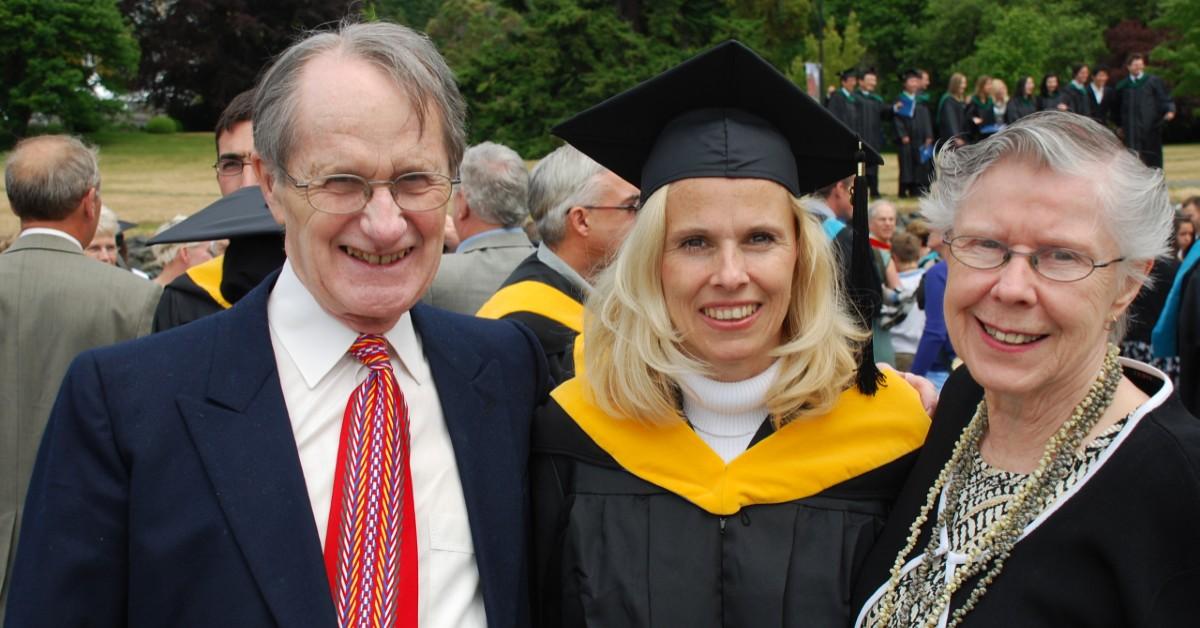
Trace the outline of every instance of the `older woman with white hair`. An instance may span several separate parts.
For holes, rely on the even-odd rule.
[[[106,206],[102,206],[100,215],[95,233],[91,241],[84,251],[85,255],[100,262],[115,266],[118,265],[119,251],[117,236],[120,231],[120,225],[116,213]]]
[[[534,591],[536,624],[544,626],[634,627],[653,626],[837,626],[849,623],[851,586],[930,425],[915,392],[894,372],[877,381],[861,350],[869,332],[849,313],[831,243],[797,197],[853,171],[857,141],[853,135],[763,60],[737,42],[728,42],[561,124],[555,132],[641,190],[643,202],[628,237],[586,301],[582,355],[575,376],[557,388],[533,427]],[[855,266],[871,263],[862,214]]]
[[[1055,627],[1195,625],[1200,608],[1200,545],[1194,539],[1200,524],[1200,424],[1182,408],[1167,376],[1143,363],[1117,357],[1117,347],[1128,306],[1145,282],[1154,260],[1166,252],[1173,218],[1162,173],[1146,167],[1107,130],[1085,116],[1048,111],[1025,117],[986,141],[938,155],[938,178],[921,211],[946,232],[949,268],[944,314],[953,345],[965,364],[947,382],[927,443],[868,565],[858,596],[865,599],[857,627]]]

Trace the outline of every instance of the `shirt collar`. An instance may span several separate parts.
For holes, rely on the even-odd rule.
[[[352,360],[347,351],[359,334],[323,309],[299,279],[289,261],[285,261],[279,277],[268,301],[268,320],[272,330],[301,373],[308,387],[312,390],[343,359]],[[413,326],[410,312],[405,312],[392,329],[383,334],[401,365],[420,386],[432,381],[427,362],[423,358],[422,346]]]
[[[80,251],[84,250],[82,244],[73,236],[63,231],[57,229],[42,227],[32,227],[22,230],[18,237],[24,237],[28,235],[49,235],[59,237],[65,239],[78,247]]]
[[[583,277],[568,264],[558,256],[547,246],[543,243],[537,250],[537,259],[551,268],[567,279],[571,283],[580,289],[584,295],[590,294],[592,287]]]
[[[515,227],[507,228],[499,227],[478,233],[467,238],[461,241],[455,251],[464,251],[470,244],[482,239],[494,235],[524,232],[521,227]]]

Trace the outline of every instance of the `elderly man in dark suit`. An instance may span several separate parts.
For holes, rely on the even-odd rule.
[[[529,172],[519,154],[507,146],[490,142],[485,142],[466,149],[460,171],[461,183],[451,199],[452,217],[456,232],[462,239],[455,252],[444,254],[437,274],[430,288],[423,298],[423,302],[452,311],[472,315],[492,296],[517,265],[533,252],[534,248],[522,227],[528,212]]]
[[[535,337],[518,324],[462,316],[419,304],[441,256],[445,208],[464,148],[464,106],[449,69],[427,38],[401,26],[376,21],[312,35],[287,49],[264,74],[255,98],[255,168],[271,210],[286,226],[287,263],[229,310],[131,344],[83,354],[70,369],[38,459],[15,573],[9,627],[42,626],[525,626],[529,621],[526,562],[528,424],[534,407],[547,393],[548,374]]]
[[[95,153],[72,136],[44,136],[22,141],[10,155],[6,170],[6,190],[12,209],[21,221],[21,233],[13,245],[0,257],[0,419],[0,567],[0,622],[9,596],[15,543],[22,518],[26,490],[43,429],[67,367],[78,352],[147,334],[160,291],[157,286],[115,266],[97,263],[82,254],[96,231],[101,209],[100,176]]]

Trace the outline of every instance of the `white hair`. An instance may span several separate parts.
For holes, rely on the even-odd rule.
[[[1072,113],[1048,111],[1026,116],[988,139],[977,144],[954,148],[949,143],[940,150],[936,159],[937,177],[927,196],[920,200],[920,209],[934,228],[949,229],[961,204],[979,177],[1000,160],[1012,157],[1064,175],[1087,178],[1092,181],[1102,218],[1102,225],[1113,237],[1125,262],[1119,266],[1125,276],[1149,281],[1142,270],[1144,262],[1167,254],[1173,226],[1173,213],[1162,171],[1147,167],[1107,129],[1089,118]]]

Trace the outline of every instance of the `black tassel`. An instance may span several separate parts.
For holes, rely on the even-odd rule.
[[[871,249],[868,219],[868,186],[865,175],[867,157],[860,139],[856,156],[856,174],[854,179],[852,228],[854,237],[852,247],[849,293],[860,324],[869,332],[882,303],[882,278],[878,277]],[[883,381],[883,376],[875,364],[872,340],[869,336],[862,346],[856,382],[859,391],[866,395],[874,395]]]

